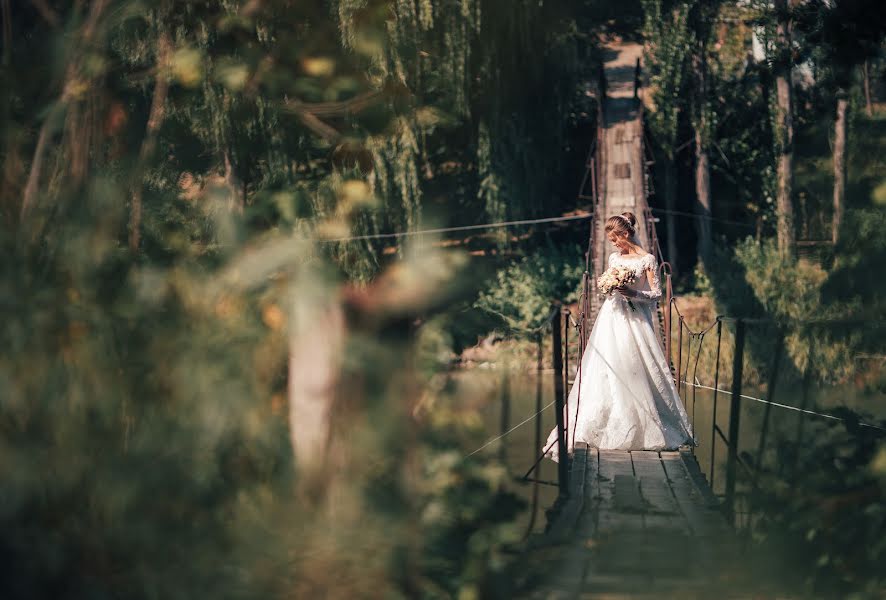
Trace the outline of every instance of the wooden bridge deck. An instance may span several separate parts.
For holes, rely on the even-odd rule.
[[[514,597],[538,599],[574,598],[717,597],[723,587],[716,574],[723,573],[717,566],[727,564],[735,555],[735,540],[733,532],[720,512],[694,457],[689,451],[658,452],[646,451],[600,451],[584,446],[577,448],[572,468],[571,496],[551,524],[547,533],[531,540],[519,567]]]

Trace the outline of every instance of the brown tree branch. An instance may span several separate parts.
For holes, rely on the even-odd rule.
[[[357,114],[370,106],[382,96],[382,92],[375,89],[374,91],[366,92],[348,100],[336,102],[310,103],[294,100],[287,100],[284,104],[284,110],[291,112],[300,113],[302,112],[311,114],[317,117],[328,117],[345,116],[351,114]]]
[[[51,126],[58,116],[63,113],[74,96],[72,92],[73,85],[79,75],[78,63],[80,56],[75,54],[70,60],[65,71],[65,76],[61,90],[61,96],[45,120],[40,131],[32,160],[27,183],[24,190],[20,212],[20,219],[24,220],[33,208],[38,191],[44,156],[46,152]],[[107,0],[95,0],[83,29],[81,36],[83,42],[90,42],[96,33],[98,21],[107,4]]]
[[[142,217],[142,209],[143,177],[148,163],[155,150],[157,143],[158,132],[165,117],[165,107],[169,89],[168,65],[170,60],[172,48],[171,38],[165,30],[159,34],[157,66],[154,91],[145,135],[140,149],[138,161],[132,176],[129,230],[129,245],[132,252],[137,252],[140,244],[140,232]]]
[[[61,20],[57,12],[47,4],[46,0],[31,0],[31,3],[44,19],[54,28],[58,28],[61,24]]]
[[[294,110],[295,114],[298,116],[302,123],[318,135],[332,142],[337,142],[341,137],[341,133],[337,130],[320,119],[311,113],[303,110]]]
[[[0,3],[0,20],[2,20],[3,32],[3,65],[9,65],[11,61],[12,51],[12,39],[13,35],[12,30],[10,0],[3,0]]]
[[[322,120],[321,117],[342,117],[347,115],[356,114],[366,109],[381,97],[382,91],[371,91],[342,102],[308,103],[297,100],[285,100],[282,109],[298,116],[302,123],[318,135],[332,142],[338,142],[342,136],[340,132]]]

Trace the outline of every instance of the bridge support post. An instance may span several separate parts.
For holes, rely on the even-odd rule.
[[[501,400],[500,427],[501,435],[504,436],[510,427],[510,419],[511,405],[509,373],[507,365],[502,373],[501,386]],[[499,448],[499,458],[502,464],[507,464],[507,444],[501,442]]]
[[[741,398],[743,371],[743,363],[745,328],[745,322],[741,319],[736,319],[735,344],[733,362],[729,425],[728,448],[726,471],[725,509],[726,515],[730,522],[734,524],[735,510],[736,467],[738,455]]]
[[[671,279],[671,273],[665,273],[665,301],[666,309],[662,310],[664,319],[665,339],[665,352],[668,365],[671,370],[675,369],[672,357],[672,317],[673,301]]]
[[[558,453],[559,457],[558,466],[559,495],[565,498],[569,493],[569,475],[570,461],[567,449],[567,430],[564,407],[564,379],[562,333],[562,324],[563,316],[561,310],[556,310],[552,322],[552,344],[554,376],[556,425],[558,433]]]

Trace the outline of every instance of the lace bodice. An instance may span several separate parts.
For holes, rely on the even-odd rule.
[[[659,300],[661,296],[660,278],[657,262],[653,254],[646,254],[642,256],[625,257],[618,252],[614,252],[609,256],[608,267],[616,265],[626,266],[635,270],[637,277],[636,282],[629,287],[635,292],[634,298],[651,303]],[[648,279],[647,272],[652,272],[652,279]]]

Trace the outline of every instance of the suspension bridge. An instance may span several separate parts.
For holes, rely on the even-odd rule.
[[[743,516],[748,529],[750,510],[738,506],[753,491],[767,446],[772,409],[791,411],[799,417],[795,443],[802,445],[805,417],[839,418],[809,409],[807,386],[800,408],[773,401],[785,340],[777,325],[762,319],[718,317],[704,327],[692,330],[674,295],[669,265],[661,252],[650,207],[649,155],[643,131],[643,107],[638,97],[641,45],[619,44],[611,47],[598,88],[598,127],[588,155],[586,173],[579,190],[579,198],[594,206],[578,318],[566,307],[555,305],[545,323],[535,332],[538,349],[537,413],[478,448],[479,452],[495,442],[506,445],[508,432],[536,419],[536,449],[541,447],[540,415],[552,406],[557,420],[559,456],[566,457],[567,417],[563,408],[571,385],[567,363],[571,345],[582,355],[600,303],[599,295],[591,293],[594,277],[606,268],[606,258],[613,250],[604,233],[606,218],[628,210],[638,216],[638,239],[659,260],[663,291],[658,313],[662,345],[673,372],[675,383],[698,436],[700,424],[695,417],[699,389],[710,401],[709,448],[704,449],[709,470],[703,473],[693,447],[670,451],[609,451],[578,444],[568,460],[559,461],[557,482],[543,481],[535,473],[543,454],[521,479],[534,485],[532,512],[526,541],[508,573],[509,598],[563,598],[722,597],[732,570],[722,567],[738,563]],[[772,359],[765,399],[743,393],[746,330],[750,327],[767,327],[767,339],[772,339]],[[762,428],[755,434],[756,448],[741,447],[741,402],[750,400],[763,406]],[[530,534],[537,517],[539,485],[558,485],[557,502],[546,510],[548,518],[544,534]],[[555,400],[543,408],[541,398],[543,336],[549,336]],[[698,367],[703,348],[714,356],[712,373],[702,374],[711,385],[700,383]],[[731,369],[721,377],[721,351],[726,328],[730,333]],[[718,449],[725,452],[725,473],[717,494],[714,490]]]

